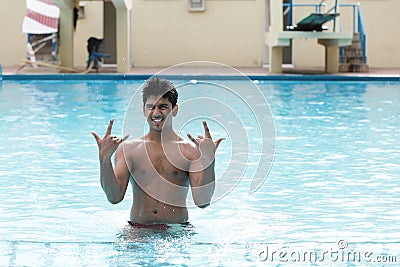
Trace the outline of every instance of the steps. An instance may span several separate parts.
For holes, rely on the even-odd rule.
[[[339,67],[339,72],[366,72],[370,71],[368,65],[364,63],[363,55],[361,45],[360,38],[358,33],[354,33],[353,36],[352,44],[349,46],[345,46],[343,55],[341,58],[341,63]]]

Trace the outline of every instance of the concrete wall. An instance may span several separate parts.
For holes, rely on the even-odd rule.
[[[367,56],[368,64],[373,67],[391,67],[400,68],[400,17],[399,13],[400,9],[400,0],[358,0],[362,6],[362,10],[364,15],[364,21],[367,32]]]
[[[20,0],[16,1],[4,1],[4,0],[0,2],[3,5],[0,9],[0,34],[1,38],[0,47],[0,63],[4,66],[17,66],[22,64],[22,60],[26,58],[26,49],[27,35],[22,33],[22,25],[24,17],[26,12],[26,8],[25,1]],[[7,5],[4,3],[7,2]]]
[[[88,57],[87,46],[87,40],[91,37],[95,37],[99,39],[103,38],[103,1],[95,1],[91,2],[87,1],[81,1],[82,4],[84,4],[85,14],[85,18],[79,19],[77,25],[74,36],[74,66],[86,66],[87,61]]]
[[[206,10],[202,12],[189,12],[187,0],[167,0],[163,1],[141,0],[134,0],[132,17],[133,25],[132,29],[133,37],[133,61],[135,66],[166,66],[187,61],[200,60],[216,61],[233,66],[261,66],[263,57],[263,11],[264,5],[263,0],[248,0],[206,1]]]

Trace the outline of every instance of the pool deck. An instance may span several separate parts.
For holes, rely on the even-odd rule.
[[[169,69],[168,74],[177,75],[211,75],[215,76],[236,73],[242,73],[247,76],[262,79],[270,79],[274,77],[283,77],[287,79],[294,78],[298,78],[303,76],[324,78],[335,77],[340,79],[359,78],[385,78],[397,81],[400,81],[400,68],[370,68],[368,72],[364,72],[356,73],[352,72],[329,74],[324,73],[324,68],[307,68],[283,67],[283,74],[273,74],[269,72],[267,67],[239,67],[233,68],[239,71],[233,71],[226,68],[221,69],[212,67],[180,67],[174,67],[173,69]],[[43,75],[58,74],[84,74],[84,67],[77,68],[77,73],[62,71],[58,69],[49,67],[42,67],[34,68],[30,66],[27,66],[19,70],[18,67],[3,67],[2,70],[3,77],[7,76],[7,75],[15,77],[15,75],[21,76],[25,76],[41,74]],[[166,69],[162,67],[132,67],[129,73],[125,73],[120,75],[140,76],[144,77],[153,75]],[[94,75],[98,74],[102,75],[107,74],[118,74],[116,67],[100,67],[99,72],[93,71],[88,73]]]

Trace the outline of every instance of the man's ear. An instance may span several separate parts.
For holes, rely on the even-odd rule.
[[[174,118],[177,114],[178,112],[178,104],[174,104],[176,105],[173,107],[172,113],[174,114],[172,114]]]
[[[146,116],[145,111],[145,106],[143,104],[142,107],[143,115]]]

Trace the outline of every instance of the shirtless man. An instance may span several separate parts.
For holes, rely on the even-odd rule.
[[[93,131],[99,150],[100,170],[101,185],[109,201],[114,204],[121,202],[124,197],[129,181],[131,182],[133,193],[133,202],[130,215],[130,224],[139,227],[148,227],[165,224],[184,223],[188,221],[188,213],[186,205],[186,199],[188,191],[190,185],[194,202],[199,208],[205,208],[210,204],[215,188],[214,158],[217,147],[224,138],[220,138],[213,142],[206,121],[203,121],[204,135],[198,135],[197,139],[188,133],[188,137],[193,143],[186,141],[173,130],[172,119],[178,113],[177,92],[172,83],[166,80],[158,78],[150,78],[143,87],[143,113],[149,125],[148,133],[137,139],[124,142],[128,137],[119,138],[112,134],[113,119],[110,120],[105,136],[101,138]],[[115,151],[115,168],[111,162],[111,157]]]

